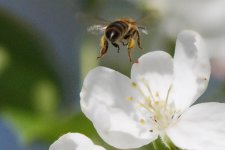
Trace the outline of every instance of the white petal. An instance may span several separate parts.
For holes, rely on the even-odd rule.
[[[78,133],[68,133],[62,136],[50,146],[49,150],[88,150],[106,150],[103,147],[95,145],[93,143],[89,138],[82,134]]]
[[[225,148],[225,104],[221,103],[211,102],[212,103],[207,103],[199,104],[195,105],[186,111],[181,117],[179,121],[176,125],[168,129],[167,133],[170,138],[174,144],[183,149],[198,150],[221,150]]]
[[[104,150],[106,149],[100,146],[95,145],[92,149],[93,150]],[[84,150],[85,150],[85,149],[84,148]]]
[[[202,93],[206,90],[210,76],[210,68],[209,59],[207,54],[207,50],[204,45],[204,43],[200,35],[192,31],[182,31],[178,36],[176,43],[176,48],[174,56],[174,72],[175,78],[174,83],[172,89],[171,98],[175,103],[176,107],[181,110],[187,108],[196,101],[198,97],[202,95]]]
[[[148,91],[143,89],[142,90],[148,95],[149,93],[153,93],[151,94],[155,99],[159,99],[156,97],[160,97],[161,100],[165,100],[172,83],[173,79],[173,60],[171,56],[167,53],[162,51],[153,51],[155,52],[151,52],[144,55],[139,58],[138,63],[136,63],[132,66],[131,75],[131,79],[136,82],[140,84],[144,80],[149,87],[148,93],[146,93]]]
[[[99,106],[99,110],[96,112],[96,116],[93,120],[94,125],[98,133],[103,139],[104,141],[113,146],[120,149],[136,148],[140,147],[149,143],[157,138],[157,135],[154,134],[148,131],[152,128],[146,128],[139,122],[134,118],[136,118],[136,114],[130,113],[132,114],[126,114],[122,109],[105,107],[106,106]]]
[[[133,101],[129,101],[128,98],[132,97],[134,101],[138,95],[137,91],[132,88],[130,79],[123,75],[113,70],[103,67],[98,67],[90,71],[85,79],[82,90],[80,95],[81,97],[81,108],[84,113],[93,123],[97,131],[103,139],[105,141],[109,144],[115,147],[120,148],[133,148],[142,146],[154,140],[157,136],[151,133],[140,124],[139,119],[138,113]]]

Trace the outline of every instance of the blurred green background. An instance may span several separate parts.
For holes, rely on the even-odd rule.
[[[121,17],[129,17],[137,19],[144,15],[143,20],[139,22],[146,26],[150,35],[141,35],[144,50],[140,52],[139,48],[135,48],[132,56],[134,60],[143,54],[155,50],[164,50],[173,55],[175,44],[176,36],[179,31],[185,28],[197,30],[207,39],[218,37],[223,39],[225,32],[223,28],[217,28],[224,25],[224,18],[218,18],[225,16],[217,10],[218,19],[214,28],[210,26],[204,30],[199,23],[187,20],[191,17],[181,17],[189,14],[181,7],[187,7],[187,1],[179,2],[173,1],[176,7],[163,0],[157,1],[152,0],[148,1],[120,0],[53,0],[48,1],[40,0],[22,0],[19,2],[15,0],[0,0],[0,139],[1,143],[0,150],[47,150],[50,144],[54,142],[60,136],[68,132],[79,132],[88,136],[96,143],[104,146],[109,150],[114,149],[103,142],[97,134],[90,121],[81,113],[79,103],[79,94],[82,84],[83,79],[90,69],[100,65],[112,68],[129,76],[130,72],[131,64],[128,59],[125,47],[117,54],[116,49],[110,45],[109,50],[106,56],[99,60],[96,59],[99,51],[99,47],[100,35],[93,35],[86,32],[86,28],[92,24],[96,24],[95,20],[91,21],[80,20],[76,19],[76,14],[80,13],[89,14],[93,17],[98,16],[107,20],[111,20]],[[212,62],[213,73],[207,91],[200,98],[198,102],[215,101],[225,102],[225,65],[218,63],[214,63],[217,57],[213,57]],[[211,7],[206,7],[203,1],[199,0],[195,2],[189,2],[196,7],[188,7],[194,11],[203,8],[210,12],[215,9]],[[215,53],[218,48],[224,51],[225,47],[214,47],[210,45],[211,50]],[[152,149],[152,144],[140,149]],[[204,23],[204,17],[199,13],[201,19],[199,22]],[[218,7],[221,1],[216,0]],[[16,141],[14,146],[11,140]],[[10,139],[2,141],[1,139],[6,139]]]

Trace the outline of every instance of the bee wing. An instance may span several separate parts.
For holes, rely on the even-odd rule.
[[[106,25],[110,23],[111,21],[105,19],[100,17],[97,15],[92,14],[85,12],[78,12],[75,14],[75,18],[78,22],[82,22],[80,23],[89,25],[94,24],[99,24]]]
[[[146,27],[138,26],[138,29],[143,33],[147,35],[148,35],[148,29],[147,31]]]
[[[101,25],[93,25],[89,27],[88,26],[87,31],[93,34],[97,34],[98,33],[102,34],[105,30],[107,26]]]
[[[88,32],[92,33],[93,34],[102,34],[106,28],[107,26],[107,25],[111,22],[107,20],[99,17],[95,15],[85,12],[78,12],[75,14],[75,18],[77,21],[82,23],[82,25],[86,27]],[[91,25],[92,24],[94,25]]]

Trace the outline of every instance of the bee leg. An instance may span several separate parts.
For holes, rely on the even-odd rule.
[[[101,39],[101,46],[100,55],[96,58],[99,59],[100,58],[107,53],[108,47],[108,42],[106,38],[104,37],[106,36],[102,36]]]
[[[131,55],[131,49],[128,49],[128,53],[129,61],[132,62]]]
[[[113,46],[117,48],[117,53],[119,53],[120,48],[118,44],[116,43],[112,43]]]
[[[127,43],[126,43],[123,41],[120,42],[124,45],[122,46],[127,46],[129,44]]]
[[[135,42],[133,38],[130,38],[128,42],[127,49],[128,47],[128,55],[130,62],[132,62],[131,55],[131,49],[134,48],[135,44]]]
[[[140,35],[138,31],[136,31],[137,36],[137,40],[138,46],[140,49],[144,49],[141,47],[140,36]]]

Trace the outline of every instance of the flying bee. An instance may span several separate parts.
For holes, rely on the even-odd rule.
[[[101,45],[100,53],[98,57],[96,58],[98,59],[102,57],[107,53],[108,49],[108,42],[110,42],[113,46],[117,48],[117,52],[119,53],[120,48],[119,44],[121,43],[122,45],[127,47],[128,51],[128,55],[130,62],[132,62],[131,55],[131,49],[135,47],[135,43],[137,42],[138,47],[141,49],[142,49],[140,36],[140,32],[139,31],[143,32],[144,34],[148,34],[146,29],[143,27],[138,25],[136,21],[132,19],[124,18],[119,18],[121,19],[117,19],[114,21],[105,26],[103,25],[94,25],[89,27],[88,30],[89,32],[96,31],[100,31],[102,34],[100,45]]]

